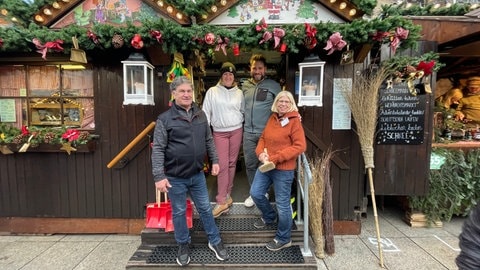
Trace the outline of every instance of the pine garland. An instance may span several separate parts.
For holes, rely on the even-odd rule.
[[[26,28],[0,28],[0,37],[3,41],[3,46],[0,47],[0,52],[26,52],[37,51],[32,42],[33,37],[44,43],[49,41],[62,40],[65,54],[69,54],[72,46],[71,37],[77,36],[80,48],[84,50],[100,50],[113,49],[112,39],[114,35],[120,35],[124,38],[126,47],[131,48],[130,41],[135,34],[140,34],[146,47],[159,44],[158,40],[151,35],[151,31],[159,31],[162,35],[160,44],[164,52],[169,53],[188,51],[195,49],[205,52],[217,48],[217,41],[211,45],[204,43],[204,38],[207,33],[212,33],[226,42],[229,49],[234,43],[238,43],[241,49],[247,49],[256,48],[275,51],[273,38],[259,45],[265,30],[272,32],[275,27],[283,28],[287,34],[280,41],[286,44],[289,52],[296,53],[305,48],[304,42],[305,36],[305,24],[270,25],[262,31],[256,31],[257,22],[251,24],[233,28],[215,25],[193,25],[189,27],[184,27],[172,21],[160,18],[153,20],[143,20],[141,26],[135,26],[130,23],[125,26],[119,27],[106,24],[96,24],[89,29],[74,25],[55,30],[33,24]],[[410,31],[407,39],[402,40],[399,49],[412,48],[420,37],[420,26],[415,25],[406,18],[396,16],[383,19],[379,18],[368,20],[356,20],[349,24],[338,24],[330,22],[320,23],[310,25],[317,29],[316,38],[318,42],[315,50],[321,50],[325,45],[328,39],[333,33],[338,31],[351,48],[367,43],[375,43],[371,37],[378,31],[391,32],[399,26]],[[88,35],[87,30],[95,34],[98,39],[95,43]],[[388,39],[381,42],[388,43]]]

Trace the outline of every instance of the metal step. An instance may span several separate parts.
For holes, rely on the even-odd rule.
[[[258,229],[253,226],[253,222],[261,216],[257,207],[247,208],[241,203],[234,203],[228,213],[216,218],[216,223],[220,230],[223,242],[229,251],[231,258],[227,261],[218,261],[207,245],[208,240],[197,212],[194,212],[194,218],[193,227],[190,232],[192,239],[191,254],[192,262],[187,266],[191,269],[204,269],[209,268],[228,269],[317,269],[317,264],[315,258],[303,250],[303,224],[294,224],[292,230],[292,246],[277,252],[273,252],[266,249],[265,244],[273,239],[277,228],[276,225]],[[157,268],[165,268],[169,269],[179,267],[176,262],[177,245],[175,241],[173,232],[167,234],[161,229],[144,229],[141,236],[142,244],[128,262],[126,268],[130,270]],[[305,252],[310,256],[304,256]]]

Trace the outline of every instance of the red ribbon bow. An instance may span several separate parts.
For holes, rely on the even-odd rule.
[[[258,22],[260,23],[256,25],[256,31],[259,32],[265,29],[267,29],[268,26],[267,23],[266,23],[264,18],[263,18]]]
[[[436,61],[432,60],[428,62],[421,61],[418,65],[416,69],[419,70],[423,71],[425,76],[427,76],[431,74],[433,70],[434,64],[435,66],[435,62]]]
[[[87,30],[87,34],[88,38],[92,40],[95,44],[98,44],[99,43],[99,39],[96,34],[91,31],[92,30]]]
[[[280,43],[282,37],[283,38],[285,35],[285,30],[281,28],[274,28],[273,30],[274,44],[274,48],[277,48]]]
[[[259,44],[261,44],[268,41],[269,40],[273,37],[273,34],[269,31],[265,31],[263,35],[262,40],[260,40]]]
[[[316,35],[317,31],[316,28],[307,23],[305,23],[305,34],[306,32],[305,44],[308,49],[313,49],[316,45],[317,44]]]
[[[31,40],[34,43],[38,50],[36,51],[41,54],[42,54],[42,58],[46,60],[46,54],[48,51],[50,49],[58,52],[63,51],[63,47],[61,47],[61,44],[63,44],[63,40],[59,40],[47,42],[44,44],[43,44],[36,38],[35,38]]]
[[[229,40],[226,36],[222,41],[222,39],[219,35],[217,38],[217,45],[215,49],[215,51],[219,51],[221,48],[225,56],[226,54],[227,56],[226,48],[229,42]]]
[[[150,33],[151,37],[155,38],[156,39],[158,43],[162,43],[162,33],[160,31],[156,30],[151,30]]]
[[[332,54],[335,50],[341,51],[346,45],[346,42],[341,38],[343,38],[340,34],[339,32],[335,32],[330,36],[326,46],[324,49],[330,51],[326,54],[328,55]]]
[[[396,50],[398,47],[400,43],[400,41],[405,39],[408,37],[409,31],[401,27],[397,27],[395,31],[395,32],[391,38],[391,41],[390,46],[393,54],[395,54]]]

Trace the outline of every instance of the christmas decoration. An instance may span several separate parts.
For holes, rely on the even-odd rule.
[[[0,38],[0,48],[3,47],[3,40],[4,39]]]
[[[151,37],[155,38],[156,39],[158,43],[162,43],[162,33],[160,31],[156,30],[151,30],[150,33]]]
[[[397,28],[393,31],[386,32],[378,31],[372,36],[373,40],[381,42],[384,42],[385,39],[388,39],[390,41],[390,45],[392,52],[392,54],[395,54],[397,49],[400,44],[401,41],[407,39],[409,34],[409,30],[405,29],[402,27],[395,27]]]
[[[229,42],[229,39],[225,37],[223,40],[219,35],[217,38],[217,45],[215,49],[215,51],[219,51],[221,49],[225,56],[226,54],[227,56],[226,48]]]
[[[341,38],[343,38],[339,32],[335,32],[328,39],[326,47],[324,47],[324,50],[328,50],[330,51],[326,54],[329,55],[333,53],[333,52],[337,50],[340,51],[346,46],[346,42]]]
[[[99,39],[95,33],[90,30],[87,30],[87,34],[88,38],[94,42],[95,44],[99,44]]]
[[[185,76],[190,78],[190,74],[187,68],[183,67],[184,62],[183,55],[180,53],[175,53],[174,56],[174,60],[172,66],[170,70],[167,74],[167,82],[171,82],[177,77],[181,76]]]
[[[239,56],[240,54],[240,47],[238,43],[235,43],[232,47],[232,49],[234,56]]]
[[[273,29],[274,44],[274,48],[277,48],[280,43],[281,39],[285,36],[285,30],[281,28],[277,28],[277,27]]]
[[[212,33],[210,32],[206,34],[204,38],[205,43],[209,45],[210,45],[214,44],[215,40],[215,35]]]
[[[266,23],[264,18],[262,18],[256,26],[255,28],[257,32],[259,32],[263,30],[267,29],[268,25]]]
[[[68,143],[63,143],[61,148],[59,149],[62,150],[63,150],[67,152],[69,156],[71,153],[71,152],[77,151],[77,149],[73,147],[72,146],[70,142],[66,142]]]
[[[131,41],[131,45],[136,49],[142,49],[144,45],[144,43],[141,36],[139,34],[135,34]]]
[[[283,43],[280,45],[280,47],[279,51],[282,53],[285,53],[287,49],[287,44]]]
[[[60,46],[64,43],[63,42],[62,40],[59,40],[47,42],[44,44],[42,44],[37,38],[33,38],[35,39],[32,39],[32,43],[34,43],[37,49],[37,52],[41,54],[43,59],[46,60],[46,55],[49,49],[58,52],[63,51],[63,48]]]
[[[308,49],[312,49],[316,46],[317,42],[316,36],[317,32],[316,28],[307,23],[305,23],[305,34],[306,36],[304,41],[307,48]]]
[[[122,35],[118,34],[114,34],[112,38],[112,44],[114,48],[118,49],[122,47],[123,47],[124,43],[124,37],[123,39]]]

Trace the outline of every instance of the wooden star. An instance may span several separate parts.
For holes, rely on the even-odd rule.
[[[77,149],[73,147],[72,147],[70,142],[66,142],[68,143],[63,143],[61,148],[59,149],[61,150],[65,150],[68,154],[69,155],[70,155],[72,151],[77,151]]]
[[[9,149],[7,145],[0,145],[0,152],[5,155],[9,154],[13,154],[13,152]]]

